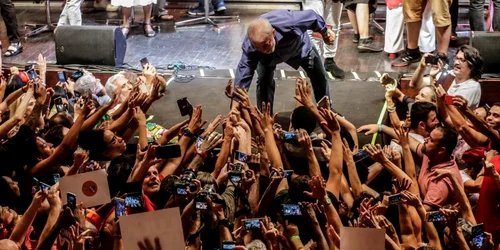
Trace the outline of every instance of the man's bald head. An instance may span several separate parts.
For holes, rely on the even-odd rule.
[[[274,52],[274,45],[275,47],[274,38],[274,29],[270,23],[267,19],[256,19],[250,23],[247,30],[247,34],[248,38],[254,47],[258,50],[264,53],[269,54]]]
[[[13,241],[8,239],[2,239],[4,240],[0,240],[0,250],[18,250],[20,249],[18,245]]]

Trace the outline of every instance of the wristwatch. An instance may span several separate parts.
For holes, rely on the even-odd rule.
[[[320,203],[323,205],[328,205],[332,204],[331,200],[328,196],[323,202]]]
[[[183,131],[183,135],[191,138],[194,138],[195,135],[188,129],[190,128],[185,128]]]
[[[233,223],[232,223],[226,218],[223,219],[218,221],[217,224],[218,227],[221,226],[221,225],[226,227],[231,232],[233,231],[233,227],[234,227]]]

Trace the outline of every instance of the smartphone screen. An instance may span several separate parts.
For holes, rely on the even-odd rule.
[[[61,71],[59,72],[58,73],[59,82],[63,83],[66,82],[66,78],[64,72]]]
[[[67,195],[67,203],[68,207],[72,210],[75,210],[76,206],[76,195],[72,193],[68,192]]]
[[[140,62],[143,68],[148,64],[149,64],[149,61],[147,57],[143,58],[140,60]]]
[[[287,132],[283,134],[283,138],[285,141],[294,140],[296,139],[296,132]]]
[[[161,146],[156,148],[156,157],[158,158],[165,159],[176,158],[181,156],[181,152],[180,145],[176,144],[171,144],[173,145],[167,145]]]
[[[236,245],[237,244],[233,241],[224,241],[222,244],[222,250],[229,250],[233,249]]]
[[[115,219],[116,219],[124,215],[125,215],[126,209],[125,201],[122,199],[118,199],[116,200],[115,201]]]
[[[478,225],[474,225],[471,230],[472,236],[472,242],[474,246],[480,248],[483,246],[484,238],[484,224],[476,224]]]
[[[193,112],[193,108],[189,101],[188,101],[187,97],[184,97],[184,98],[177,100],[178,106],[182,117],[187,115],[191,116],[192,112]]]
[[[283,204],[282,207],[282,211],[284,216],[298,216],[302,215],[301,212],[300,208],[298,205],[294,204]]]
[[[53,174],[54,183],[58,183],[60,178],[60,176],[57,172],[56,174]]]
[[[187,191],[187,189],[185,188],[177,188],[176,191],[177,194],[180,195],[184,196],[188,194]]]
[[[287,178],[291,176],[294,172],[293,170],[285,170],[283,173],[283,178]]]
[[[197,210],[208,210],[208,203],[204,201],[196,201],[195,206]]]
[[[50,190],[51,186],[45,183],[41,182],[39,182],[40,184],[40,186],[43,191],[48,190],[46,191]]]
[[[365,151],[363,150],[353,155],[353,159],[356,165],[356,167],[362,167],[367,168],[374,164],[375,163],[368,153],[368,152]]]
[[[247,220],[243,220],[244,224],[246,230],[259,229],[261,228],[260,221],[259,219],[251,219]]]
[[[388,197],[389,201],[389,205],[400,203],[402,201],[402,197],[400,193],[396,194],[395,194]]]
[[[433,212],[428,212],[427,215],[427,221],[430,222],[437,222],[444,221],[446,220],[445,216],[441,212],[437,211]]]
[[[239,151],[235,151],[233,155],[233,158],[236,160],[246,163],[248,160],[248,155],[240,152]]]
[[[135,208],[141,208],[143,207],[142,198],[142,194],[140,193],[136,193],[134,194],[128,194],[125,198],[125,203],[126,207]]]
[[[229,177],[231,182],[233,183],[237,183],[241,182],[242,178],[241,175],[230,175]]]

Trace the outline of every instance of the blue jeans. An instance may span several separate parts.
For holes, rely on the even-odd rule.
[[[326,95],[329,96],[329,89],[327,72],[325,71],[321,57],[313,45],[309,53],[305,58],[302,58],[301,66],[307,74],[310,80],[316,102]],[[259,62],[257,68],[257,105],[260,110],[261,108],[261,102],[269,102],[273,105],[275,89],[275,84],[274,75],[275,67],[266,66]]]

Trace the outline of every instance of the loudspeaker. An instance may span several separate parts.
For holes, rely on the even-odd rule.
[[[94,65],[100,65],[119,66],[123,65],[127,45],[126,40],[121,31],[120,27],[114,26],[58,26],[55,36],[56,54],[57,64],[64,65],[71,64]]]
[[[482,32],[474,31],[474,35],[473,35],[471,40],[470,45],[476,48],[480,53],[482,57],[484,62],[483,69],[483,73],[490,74],[496,74],[500,73],[500,46],[498,45],[500,41],[500,32]]]

